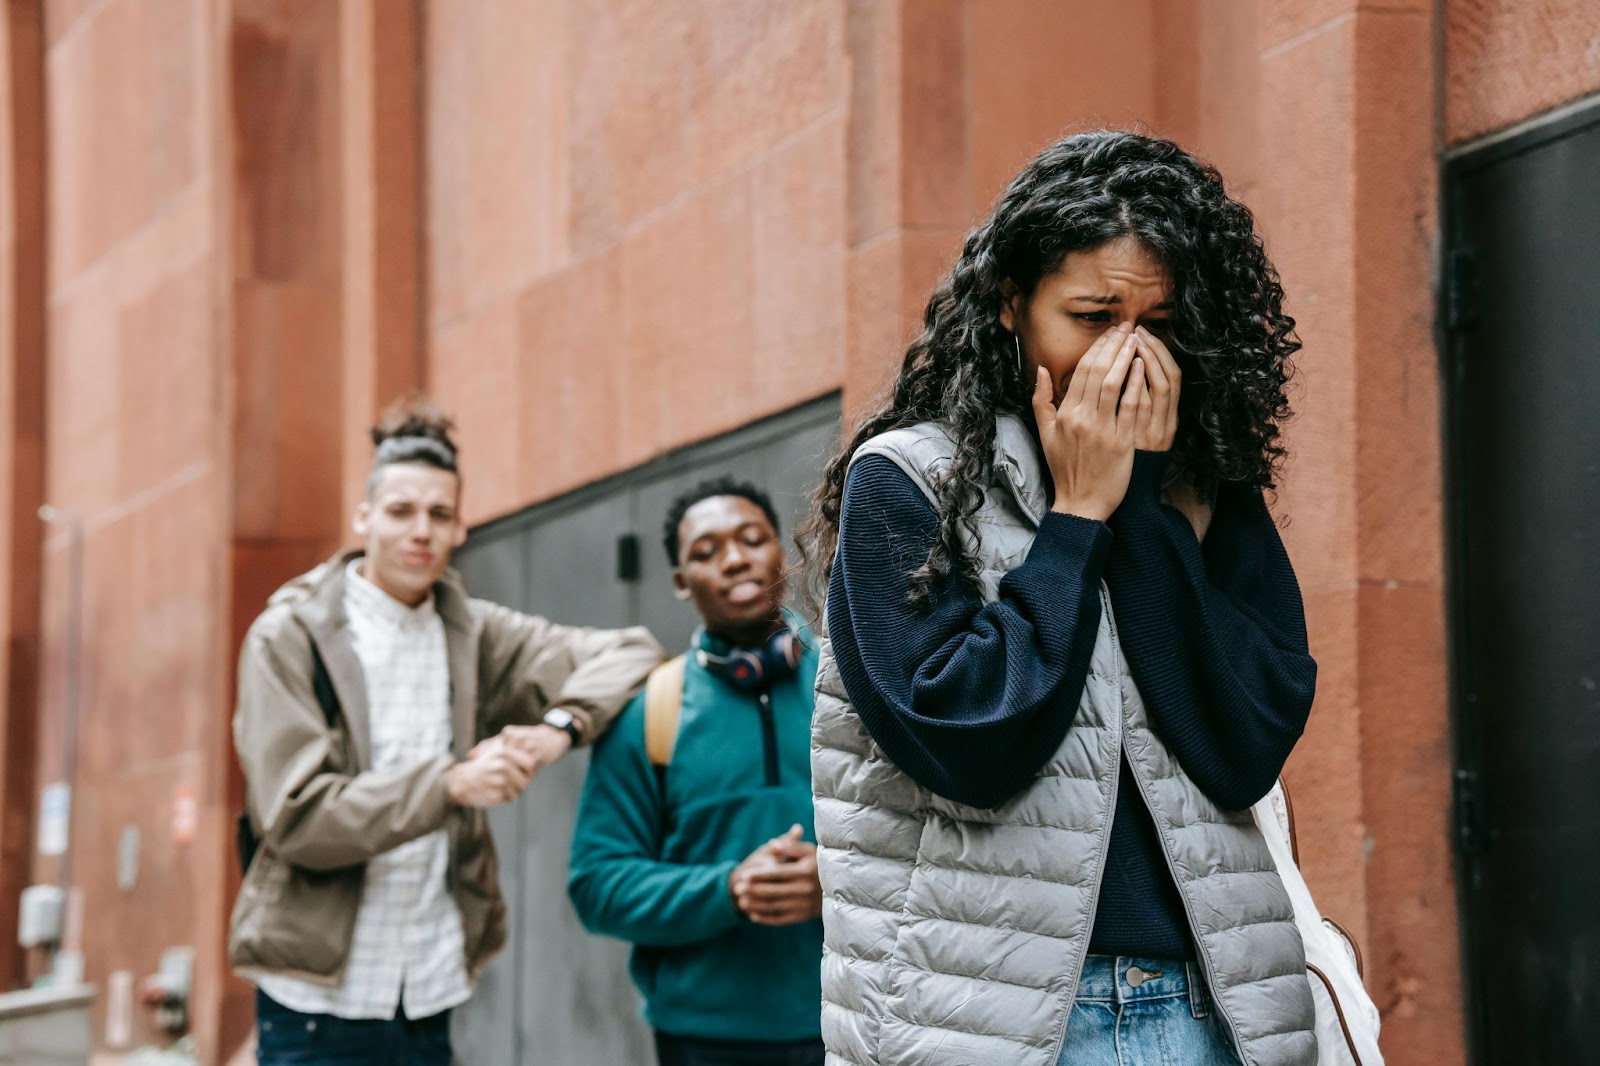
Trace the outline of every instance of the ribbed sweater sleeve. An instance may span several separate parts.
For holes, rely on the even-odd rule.
[[[869,732],[892,761],[911,777],[940,796],[975,806],[996,807],[1024,789],[1060,744],[1075,716],[1100,621],[1099,581],[1113,537],[1104,523],[1057,514],[1046,515],[1025,561],[1002,579],[997,601],[986,604],[970,582],[940,581],[926,605],[912,606],[910,575],[924,563],[938,533],[938,517],[929,500],[890,459],[870,455],[857,463],[848,476],[843,499],[839,545],[829,589],[827,612],[830,637],[844,686]]]
[[[574,829],[568,876],[568,895],[581,922],[592,933],[613,936],[644,947],[673,948],[705,942],[739,925],[742,920],[727,884],[736,861],[691,864],[666,861],[661,854],[662,825],[669,819],[657,770],[650,762],[644,743],[644,698],[642,693],[625,709],[616,726],[595,743]]]
[[[1121,641],[1154,727],[1191,778],[1220,806],[1240,811],[1268,793],[1306,724],[1315,689],[1316,665],[1308,652],[1304,611],[1297,579],[1260,492],[1222,488],[1203,546],[1181,512],[1160,502],[1160,481],[1169,461],[1166,453],[1139,452],[1126,499],[1110,521],[1115,533],[1106,572]]]

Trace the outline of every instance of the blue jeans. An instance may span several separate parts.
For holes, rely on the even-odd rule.
[[[1087,957],[1057,1066],[1240,1066],[1224,1022],[1213,1009],[1209,994],[1194,964],[1160,960],[1092,955]]]
[[[262,1066],[451,1066],[449,1011],[418,1020],[407,1019],[402,1011],[390,1020],[347,1020],[328,1015],[302,1013],[289,1009],[257,991],[258,1063]]]

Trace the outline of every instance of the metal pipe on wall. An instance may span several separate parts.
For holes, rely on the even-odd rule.
[[[67,933],[76,923],[72,882],[73,822],[79,798],[76,791],[81,652],[84,534],[83,521],[74,511],[43,504],[37,512],[45,524],[66,526],[68,532],[68,610],[64,652],[62,778],[66,785],[68,798],[66,817],[66,847],[61,856],[58,879],[62,891],[64,911],[62,950],[67,948]]]

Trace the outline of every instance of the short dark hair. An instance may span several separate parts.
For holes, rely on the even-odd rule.
[[[455,425],[451,417],[440,408],[420,398],[411,398],[391,405],[370,432],[375,449],[367,484],[369,495],[376,486],[379,474],[385,466],[400,463],[420,463],[459,475],[457,446],[452,438]]]
[[[675,568],[679,563],[679,527],[686,512],[697,503],[710,498],[725,496],[740,497],[753,503],[761,509],[771,524],[775,533],[781,532],[779,519],[768,494],[751,483],[739,481],[727,476],[704,481],[676,498],[668,509],[663,528],[663,542],[670,564]]]

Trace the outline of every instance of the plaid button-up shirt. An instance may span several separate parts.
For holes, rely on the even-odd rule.
[[[442,829],[378,855],[367,863],[363,898],[356,920],[348,963],[340,986],[332,988],[281,975],[259,975],[256,983],[269,997],[292,1010],[351,1019],[390,1019],[402,1005],[407,1018],[422,1019],[463,1003],[470,994],[460,913],[446,886],[449,857],[448,834]],[[369,705],[373,772],[404,771],[450,750],[452,741],[449,682],[444,629],[431,598],[416,608],[406,607],[364,578],[353,561],[347,568],[345,604],[351,638],[363,668]]]

